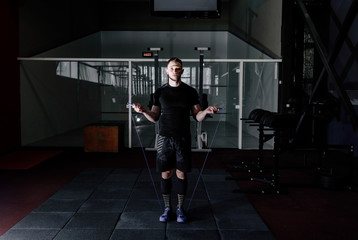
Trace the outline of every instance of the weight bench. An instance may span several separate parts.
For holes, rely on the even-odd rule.
[[[249,117],[244,120],[252,126],[258,127],[259,137],[258,159],[252,163],[247,163],[243,162],[238,166],[234,167],[234,169],[228,170],[230,172],[245,171],[249,173],[263,173],[263,144],[273,137],[274,143],[272,159],[273,157],[273,163],[272,174],[270,178],[257,177],[257,176],[247,178],[237,177],[227,177],[226,180],[231,180],[248,179],[252,181],[256,181],[269,184],[269,188],[258,190],[262,193],[280,193],[279,174],[279,163],[280,153],[288,142],[289,134],[285,134],[297,125],[297,121],[293,115],[277,113],[261,109],[256,109],[251,111]],[[252,192],[244,189],[240,189],[238,190],[234,190],[234,192]],[[270,133],[264,133],[268,131]]]
[[[264,143],[273,138],[273,129],[267,128],[261,123],[261,119],[265,116],[272,113],[266,110],[260,109],[254,109],[249,114],[248,118],[244,118],[240,119],[246,122],[252,127],[256,127],[259,132],[259,137],[258,156],[255,161],[244,161],[235,164],[233,168],[227,170],[233,172],[246,172],[250,173],[259,172],[263,172],[263,163],[264,153],[263,149]]]

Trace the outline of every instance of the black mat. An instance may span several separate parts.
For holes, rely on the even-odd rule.
[[[224,170],[205,170],[195,189],[200,170],[195,169],[188,176],[189,187],[186,199],[186,210],[190,221],[185,224],[176,223],[176,218],[165,224],[159,222],[159,217],[163,208],[160,193],[160,176],[153,170],[149,173],[147,169],[109,169],[87,169],[62,188],[37,208],[0,237],[0,240],[26,239],[45,240],[52,239],[56,240],[63,239],[69,240],[86,239],[92,240],[137,239],[231,239],[274,239],[273,235],[244,195],[231,192],[238,187],[234,182],[224,180],[227,174]],[[173,195],[172,200],[175,207],[176,199]],[[153,177],[154,185],[151,178]]]

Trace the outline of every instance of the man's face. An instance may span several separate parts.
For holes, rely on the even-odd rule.
[[[166,71],[167,75],[168,75],[170,80],[176,81],[180,80],[180,78],[184,70],[182,69],[182,65],[180,63],[173,61],[171,61],[167,66]]]

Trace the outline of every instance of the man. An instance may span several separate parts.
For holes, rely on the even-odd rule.
[[[187,188],[187,182],[186,173],[191,172],[191,147],[190,124],[190,111],[195,121],[202,121],[207,114],[212,114],[220,110],[215,106],[210,106],[204,110],[200,109],[198,93],[195,89],[181,81],[181,76],[184,70],[180,59],[176,58],[172,58],[168,60],[166,71],[168,78],[168,82],[155,91],[153,105],[151,110],[147,110],[140,104],[133,104],[133,107],[136,112],[141,113],[150,121],[154,123],[159,120],[159,130],[157,156],[157,171],[161,172],[161,190],[164,202],[165,210],[159,219],[162,223],[169,221],[171,213],[171,203],[172,177],[175,169],[177,180],[174,184],[174,188],[178,198],[178,203],[176,208],[177,222],[184,223],[188,220],[184,213],[183,208],[184,199]]]

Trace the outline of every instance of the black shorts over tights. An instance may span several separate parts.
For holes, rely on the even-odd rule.
[[[190,172],[192,163],[191,160],[191,136],[181,137],[169,137],[158,135],[158,144],[156,162],[156,168],[158,172],[164,172],[175,168],[185,173]]]

